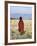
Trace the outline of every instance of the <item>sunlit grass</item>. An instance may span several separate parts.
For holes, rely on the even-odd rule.
[[[12,31],[10,33],[11,39],[31,39],[32,37],[32,20],[22,20],[24,21],[24,25],[25,29],[24,27],[24,32],[22,32],[22,33],[18,31],[18,24],[19,20],[11,20],[10,23],[10,27],[11,27],[10,31]]]

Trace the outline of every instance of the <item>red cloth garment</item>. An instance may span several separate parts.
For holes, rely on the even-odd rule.
[[[19,21],[18,25],[19,31],[20,32],[24,32],[24,25],[23,21]]]

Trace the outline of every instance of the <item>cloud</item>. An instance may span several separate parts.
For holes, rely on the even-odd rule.
[[[32,14],[32,11],[30,10],[17,10],[16,13],[21,14]]]
[[[11,14],[16,14],[14,13],[23,14],[32,14],[32,7],[10,7],[10,10]]]

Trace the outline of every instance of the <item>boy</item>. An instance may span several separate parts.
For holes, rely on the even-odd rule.
[[[18,24],[18,28],[19,32],[22,32],[20,33],[24,32],[24,23],[22,19],[22,18],[21,16]]]

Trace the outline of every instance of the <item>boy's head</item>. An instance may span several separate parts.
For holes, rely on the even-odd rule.
[[[18,18],[21,20],[22,20],[22,17]]]

